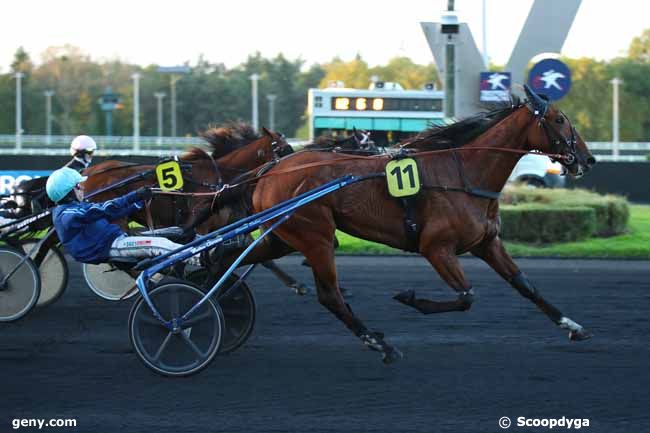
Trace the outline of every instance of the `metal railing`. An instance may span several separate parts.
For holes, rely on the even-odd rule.
[[[98,155],[128,155],[161,156],[183,152],[188,146],[199,146],[206,143],[198,137],[157,137],[143,136],[139,137],[139,150],[134,145],[133,136],[110,137],[106,136],[93,136],[99,147]],[[74,136],[63,136],[25,135],[21,136],[21,149],[16,148],[16,135],[0,135],[0,154],[24,154],[57,155],[68,154],[68,147]],[[595,142],[587,142],[590,149],[598,161],[647,161],[647,155],[650,155],[650,142],[618,142],[616,148],[612,142]],[[294,146],[299,146],[307,142],[294,137],[286,140]]]
[[[620,142],[616,143],[610,142],[587,142],[588,146],[598,161],[610,161],[631,162],[648,161],[648,155],[650,155],[650,142]]]
[[[151,137],[143,136],[139,137],[138,150],[134,145],[134,141],[132,136],[111,137],[107,136],[93,136],[98,146],[97,155],[124,155],[161,156],[179,153],[191,146],[197,146],[206,145],[205,141],[198,137]],[[29,155],[67,155],[69,151],[69,146],[74,136],[65,136],[25,135],[21,136],[21,147],[17,148],[15,135],[0,135],[0,154]],[[303,144],[305,140],[293,139],[286,139],[291,145],[298,145]]]

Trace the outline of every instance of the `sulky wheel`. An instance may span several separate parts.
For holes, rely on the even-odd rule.
[[[108,263],[100,264],[82,264],[84,278],[89,288],[96,294],[104,299],[112,301],[118,301],[123,299],[127,299],[138,293],[137,290],[133,290],[135,287],[135,279],[128,273],[115,267],[115,265]],[[127,293],[129,294],[123,298]]]
[[[219,306],[209,299],[176,331],[171,331],[155,318],[144,298],[138,297],[131,310],[129,318],[129,333],[132,345],[141,361],[149,368],[159,374],[167,376],[187,376],[197,373],[208,365],[219,351],[224,327],[223,317]],[[196,287],[183,282],[164,282],[149,293],[150,298],[165,320],[180,317],[204,297],[204,293]]]
[[[225,329],[223,339],[221,346],[220,353],[228,353],[237,349],[245,343],[250,336],[254,328],[256,313],[256,306],[254,297],[252,292],[244,280],[239,286],[230,292],[226,297],[219,300],[219,304],[223,313],[225,324]],[[218,278],[209,275],[206,269],[202,269],[188,274],[187,278],[206,292],[213,286],[207,283],[215,284]],[[233,273],[225,283],[225,287],[231,287],[239,278]]]
[[[69,272],[67,262],[63,254],[59,248],[54,246],[50,248],[41,263],[33,262],[38,266],[41,282],[41,292],[36,304],[37,307],[43,307],[51,304],[57,300],[64,292],[67,286]],[[34,250],[34,246],[40,241],[36,239],[30,239],[25,241],[21,244],[23,251],[28,254],[31,250],[30,258],[34,261],[38,251]]]
[[[36,303],[40,295],[40,278],[38,270],[29,257],[23,261],[24,255],[17,250],[3,245],[0,249],[0,322],[8,322],[18,320],[30,311]]]

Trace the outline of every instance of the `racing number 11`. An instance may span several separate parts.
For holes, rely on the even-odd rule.
[[[389,161],[386,167],[385,172],[389,194],[394,197],[404,197],[416,195],[420,189],[420,180],[416,161],[412,158],[401,158],[403,159]]]
[[[396,166],[390,173],[395,176],[398,183],[398,190],[405,190],[403,183],[402,172],[408,173],[409,185],[408,189],[412,189],[416,187],[416,185],[413,167],[412,165],[408,165],[405,167]]]

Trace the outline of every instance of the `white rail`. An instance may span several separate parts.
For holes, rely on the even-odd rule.
[[[152,156],[162,156],[180,153],[188,147],[206,145],[205,141],[198,137],[149,137],[143,136],[139,137],[139,149],[134,149],[133,137],[119,137],[93,136],[98,146],[97,155],[111,155],[120,156],[129,155]],[[16,135],[0,135],[0,154],[8,155],[69,155],[69,144],[75,136],[22,135],[20,148],[16,148]],[[299,146],[305,143],[305,140],[291,139],[286,139],[292,146]]]
[[[97,155],[128,155],[161,156],[179,153],[188,147],[204,145],[204,141],[198,137],[139,137],[139,149],[136,150],[131,136],[112,137],[102,136],[94,136],[99,148]],[[22,135],[20,149],[16,145],[16,134],[0,135],[0,154],[53,155],[68,155],[68,145],[74,137],[68,136]],[[618,142],[619,156],[615,157],[612,151],[614,144],[610,142],[595,142],[588,142],[589,149],[594,152],[597,160],[602,161],[646,161],[650,151],[650,142]],[[295,147],[299,147],[307,141],[294,138],[286,140]]]

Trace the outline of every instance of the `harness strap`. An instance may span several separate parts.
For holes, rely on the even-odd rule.
[[[473,187],[470,182],[467,176],[463,166],[462,161],[459,157],[456,152],[452,152],[452,155],[457,165],[459,173],[461,179],[464,187],[460,190],[469,194],[480,197],[492,199],[498,199],[500,196],[500,192],[489,191],[478,188]]]
[[[420,227],[417,223],[416,219],[415,210],[418,195],[408,197],[404,197],[400,199],[401,203],[405,210],[405,215],[404,222],[405,230],[409,243],[413,247],[412,251],[415,252],[419,250],[419,243]]]

